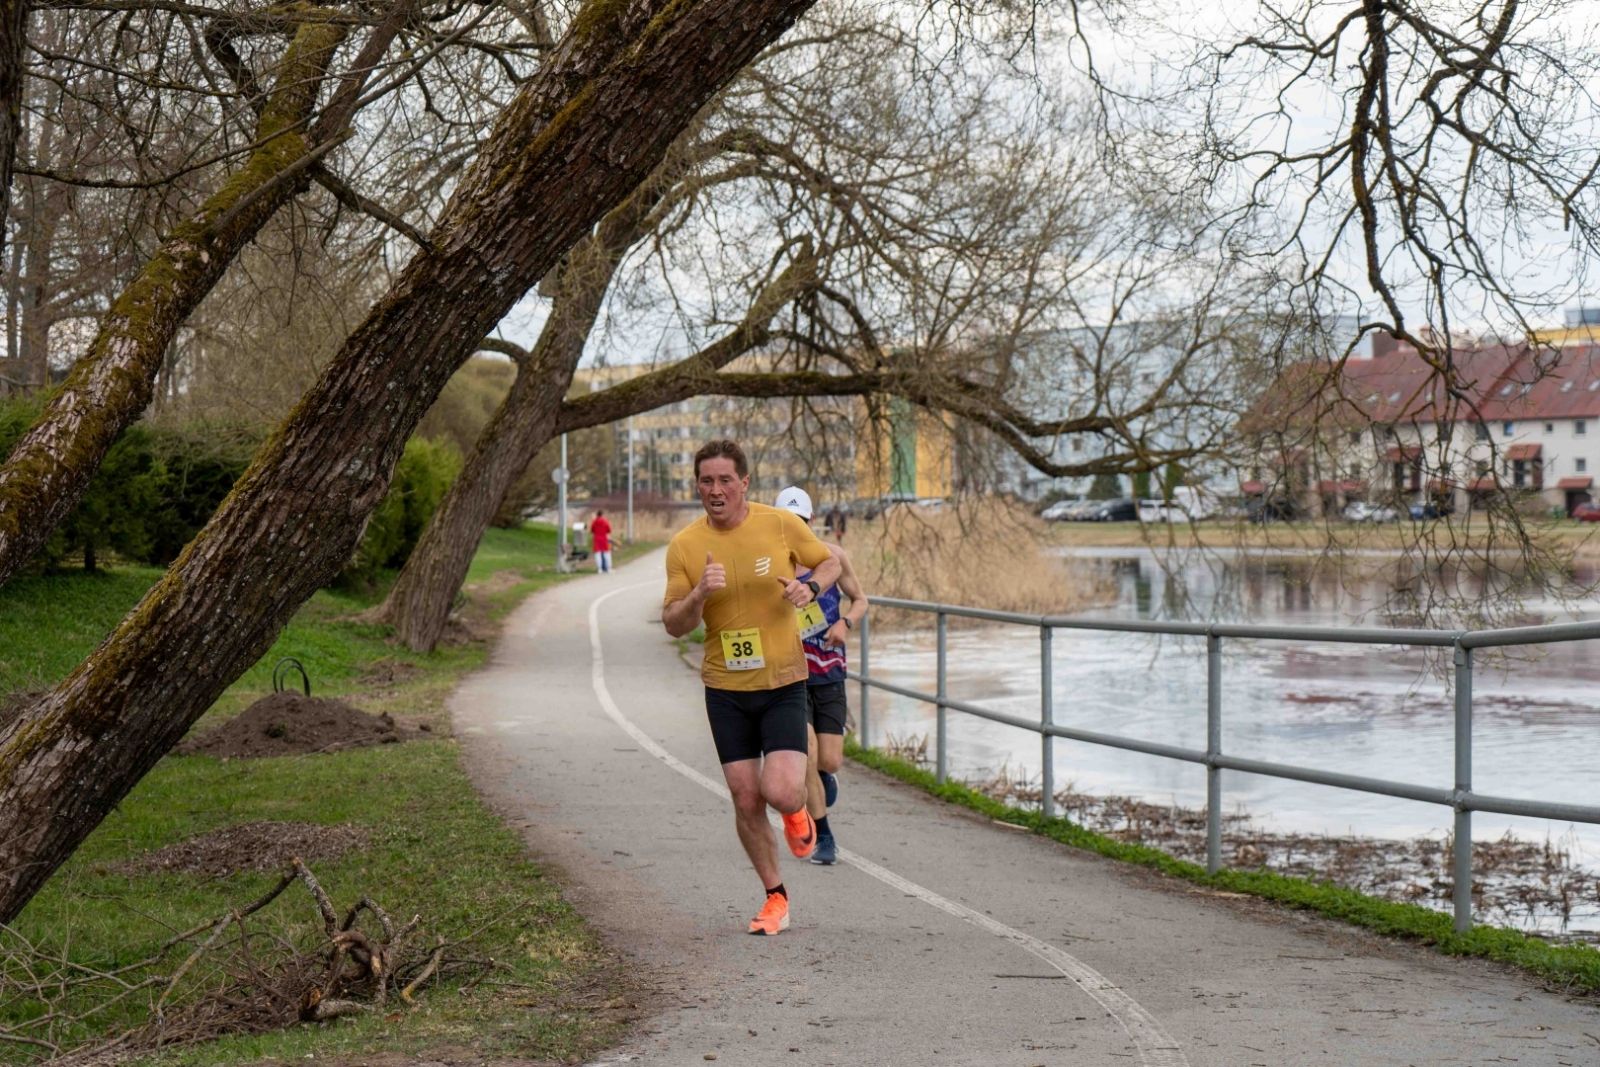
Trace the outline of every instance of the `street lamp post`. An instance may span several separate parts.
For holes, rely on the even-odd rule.
[[[562,573],[567,570],[567,546],[568,542],[567,519],[567,484],[568,478],[567,457],[567,435],[563,433],[560,439],[560,458],[558,484],[558,549],[557,572]]]
[[[631,544],[634,537],[634,444],[633,418],[630,414],[627,420],[627,510],[626,539]]]

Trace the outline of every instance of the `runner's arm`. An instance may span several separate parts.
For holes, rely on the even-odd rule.
[[[847,553],[839,546],[829,544],[828,549],[840,563],[841,571],[838,585],[842,593],[851,600],[849,611],[841,613],[839,621],[832,624],[824,636],[823,643],[825,647],[836,648],[844,646],[849,629],[858,626],[868,610],[868,601]]]
[[[833,586],[839,580],[842,570],[839,560],[831,555],[831,551],[828,557],[813,568],[809,581],[815,581],[821,590],[825,591]]]
[[[674,638],[681,637],[693,631],[702,621],[704,600],[692,593],[688,596],[674,601],[663,607],[662,620],[668,635]]]
[[[785,511],[779,511],[784,528],[784,536],[794,563],[812,570],[808,580],[817,583],[819,591],[825,591],[834,585],[840,575],[840,565],[825,544],[817,538],[810,528],[798,515]],[[780,576],[779,580],[785,586],[785,596],[798,608],[815,599],[808,586]],[[793,591],[797,584],[804,590],[799,593]]]
[[[698,582],[691,583],[691,579],[679,553],[669,549],[667,565],[668,586],[661,619],[670,637],[681,637],[691,632],[701,623],[705,604],[712,594],[726,586],[725,568],[714,561],[709,551],[706,557],[706,564]]]
[[[857,626],[867,613],[869,602],[848,555],[842,547],[830,545],[828,550],[839,562],[841,569],[840,576],[837,583],[841,591],[851,602],[850,610],[841,614],[841,618],[849,618],[851,626]]]

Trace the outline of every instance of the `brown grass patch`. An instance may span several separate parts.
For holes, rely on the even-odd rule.
[[[132,875],[155,873],[190,873],[222,878],[244,871],[270,872],[283,870],[297,857],[307,864],[338,860],[347,851],[367,846],[368,833],[360,827],[289,821],[255,820],[205,833],[153,851],[111,868]]]

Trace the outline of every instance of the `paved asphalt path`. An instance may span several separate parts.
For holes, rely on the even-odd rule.
[[[458,691],[451,706],[475,779],[542,857],[562,870],[572,900],[660,992],[635,1038],[600,1063],[779,1065],[1149,1065],[1153,1067],[1277,1065],[1600,1065],[1600,1004],[1567,1000],[1504,968],[1437,955],[1248,899],[1206,891],[1000,826],[849,764],[831,822],[849,861],[827,869],[783,856],[792,927],[778,938],[749,937],[744,928],[761,903],[761,888],[739,848],[704,715],[701,684],[659,625],[663,554],[657,552],[611,574],[567,582],[530,600],[512,615],[492,662]]]

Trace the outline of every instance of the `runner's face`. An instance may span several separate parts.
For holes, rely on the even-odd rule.
[[[717,456],[701,461],[697,487],[706,514],[714,520],[731,520],[743,514],[749,477],[739,477],[733,459]]]

